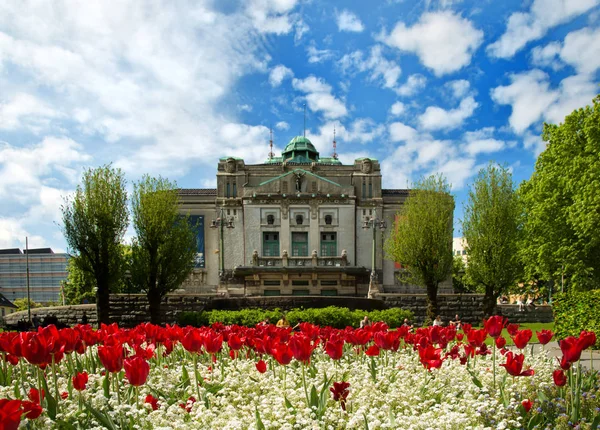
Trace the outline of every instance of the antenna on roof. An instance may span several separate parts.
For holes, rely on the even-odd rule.
[[[304,131],[303,136],[306,137],[306,103],[304,103]]]
[[[271,127],[270,129],[270,142],[269,140],[270,146],[270,151],[268,155],[269,160],[271,160],[274,158],[273,147],[273,131]]]
[[[339,158],[338,157],[338,155],[336,151],[337,146],[336,139],[336,133],[335,126],[334,124],[333,139],[333,152],[332,157],[335,159]]]

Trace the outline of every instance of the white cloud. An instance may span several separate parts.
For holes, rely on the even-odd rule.
[[[497,41],[486,47],[490,56],[502,58],[510,58],[528,43],[544,36],[548,30],[558,25],[565,23],[582,14],[599,4],[600,0],[534,0],[529,11],[512,13],[508,20],[505,33]]]
[[[419,21],[411,27],[407,27],[403,22],[398,22],[390,34],[383,36],[383,41],[388,45],[403,51],[415,53],[419,58],[422,64],[431,69],[439,76],[457,71],[470,64],[472,56],[483,41],[483,32],[474,27],[471,21],[450,11],[440,11],[436,12],[427,12],[422,15]]]
[[[493,137],[494,131],[494,127],[487,127],[480,130],[467,132],[465,133],[463,138],[465,142],[462,146],[462,150],[467,154],[471,156],[475,156],[479,154],[484,154],[498,152],[508,147],[512,147],[515,143],[496,139]]]
[[[272,87],[276,87],[280,86],[285,79],[293,77],[294,75],[293,71],[289,68],[283,65],[276,65],[271,71],[269,77],[269,82]]]
[[[389,125],[389,133],[391,142],[408,141],[413,140],[417,135],[417,131],[413,128],[401,122],[394,122]]]
[[[33,235],[24,227],[21,219],[17,218],[0,217],[0,249],[5,248],[10,248],[14,247],[25,248],[25,238],[28,237],[29,241],[29,248],[48,247],[48,242],[41,236],[37,235]]]
[[[575,109],[590,104],[597,92],[597,87],[588,75],[576,75],[568,77],[562,80],[558,88],[554,89],[550,87],[549,78],[547,74],[537,69],[522,73],[510,75],[511,84],[491,89],[491,97],[497,104],[511,105],[512,112],[509,118],[509,124],[516,133],[522,134],[533,124],[543,119],[556,124],[563,122],[565,116]]]
[[[289,129],[289,127],[290,127],[288,123],[284,121],[279,121],[281,122],[277,122],[277,123],[275,126],[276,129],[280,130],[284,130],[284,131]]]
[[[427,80],[423,75],[419,74],[414,74],[409,76],[407,80],[404,84],[400,86],[395,89],[396,94],[406,97],[411,96],[415,94],[419,91],[425,87]]]
[[[23,127],[27,127],[35,130],[48,125],[50,119],[62,116],[60,113],[50,107],[44,102],[36,97],[26,93],[16,93],[10,100],[6,101],[0,100],[0,130],[14,130]]]
[[[333,54],[332,50],[324,49],[317,49],[313,41],[307,48],[308,60],[309,63],[320,63],[332,58]]]
[[[462,126],[465,120],[471,116],[479,105],[472,96],[470,96],[465,98],[461,101],[459,106],[455,109],[446,110],[436,106],[429,106],[426,110],[419,118],[419,122],[422,128],[426,130],[451,130]]]
[[[405,104],[399,101],[395,101],[397,102],[393,103],[390,109],[390,114],[394,116],[398,116],[402,115],[405,111]]]
[[[239,111],[248,112],[252,112],[253,108],[251,105],[247,104],[239,104],[238,103],[237,108]]]
[[[310,29],[310,27],[304,21],[300,19],[295,24],[295,26],[294,41],[297,46],[301,41],[305,33],[306,34]]]
[[[346,116],[348,112],[344,102],[331,95],[332,87],[323,80],[314,76],[310,76],[304,79],[300,79],[294,78],[292,82],[293,87],[297,90],[306,93],[306,101],[309,109],[314,112],[322,112],[326,119],[336,119]]]
[[[382,136],[385,131],[385,126],[381,124],[378,124],[370,118],[357,118],[350,126],[345,137],[348,141],[352,142],[354,141],[363,144],[369,143]]]
[[[523,137],[523,144],[525,149],[532,151],[536,158],[542,152],[546,149],[547,143],[543,141],[539,135],[534,134],[527,131]]]
[[[370,48],[369,56],[365,58],[363,52],[359,50],[343,56],[339,63],[342,69],[346,73],[355,71],[362,72],[369,72],[369,81],[378,82],[383,88],[396,89],[398,80],[401,74],[401,68],[394,62],[386,59],[383,55],[382,50],[382,46],[377,45]]]
[[[560,56],[563,61],[573,66],[580,73],[584,73],[589,74],[593,73],[600,68],[600,28],[593,29],[589,28],[583,28],[583,29],[569,33],[565,38],[563,47],[560,52]]]
[[[468,94],[470,87],[470,83],[466,80],[463,79],[451,81],[446,83],[445,86],[451,90],[453,97],[457,99],[461,99]]]
[[[538,46],[533,48],[531,52],[531,61],[533,65],[540,67],[550,67],[554,70],[562,69],[562,65],[558,58],[560,57],[561,46],[560,42],[552,42],[544,47]]]
[[[361,32],[364,30],[364,26],[358,17],[353,13],[347,10],[344,10],[336,15],[336,20],[339,31],[357,32]]]

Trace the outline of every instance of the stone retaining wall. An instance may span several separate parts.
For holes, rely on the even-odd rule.
[[[60,325],[72,326],[82,322],[84,311],[87,318],[88,324],[97,325],[97,313],[95,304],[88,304],[84,305],[77,305],[35,308],[31,309],[32,320],[36,316],[42,323],[49,317],[56,317]],[[4,319],[6,325],[10,328],[16,328],[20,322],[27,324],[28,318],[28,311],[20,311],[5,316]]]
[[[513,323],[526,323],[535,322],[548,323],[554,321],[552,306],[548,305],[541,305],[533,307],[526,307],[520,312],[518,305],[510,304],[512,305],[498,305],[497,308],[500,314],[508,318],[509,321]]]

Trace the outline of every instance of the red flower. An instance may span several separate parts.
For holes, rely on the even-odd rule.
[[[60,396],[61,396],[61,399],[66,400],[68,397],[68,392],[62,392]]]
[[[497,348],[502,349],[506,344],[506,340],[504,337],[500,336],[495,339],[495,344]]]
[[[418,349],[420,360],[424,367],[429,370],[432,368],[440,368],[443,361],[440,355],[442,350],[434,348],[431,344],[426,347],[419,346]]]
[[[153,411],[157,410],[159,406],[158,401],[158,399],[154,397],[150,394],[149,393],[146,397],[144,402],[150,404],[152,408]]]
[[[279,345],[272,349],[272,353],[273,357],[277,360],[280,365],[288,365],[291,361],[293,357],[293,353],[287,344],[281,343]]]
[[[88,381],[88,374],[85,372],[78,372],[72,379],[73,386],[77,391],[81,391],[85,389],[86,389],[86,385]]]
[[[218,334],[214,331],[210,330],[212,331],[208,331],[204,337],[204,346],[206,350],[209,354],[215,354],[221,351],[222,347],[223,339],[223,334]]]
[[[325,352],[329,355],[332,360],[338,360],[342,357],[343,353],[344,340],[339,338],[331,338],[327,342],[325,346]]]
[[[521,404],[527,413],[530,411],[533,405],[533,403],[531,400],[527,399],[524,399]]]
[[[523,371],[524,354],[515,354],[512,352],[508,352],[505,356],[507,360],[506,363],[499,365],[505,367],[508,373],[513,376],[531,376],[535,373],[533,369],[528,369]]]
[[[243,343],[239,336],[235,334],[231,334],[229,337],[228,341],[228,345],[230,349],[236,351],[240,349],[243,345]]]
[[[186,403],[183,403],[179,404],[180,407],[184,409],[189,413],[190,413],[194,403],[196,402],[196,399],[192,396],[190,397],[189,397]]]
[[[484,329],[472,329],[468,331],[467,336],[469,344],[475,347],[479,347],[484,344],[485,341],[487,337],[487,331]]]
[[[203,343],[202,337],[197,329],[190,329],[181,340],[182,346],[189,352],[198,352],[201,350]]]
[[[255,365],[257,370],[261,373],[265,373],[267,370],[267,366],[264,360],[260,359]]]
[[[43,410],[39,403],[27,401],[23,401],[22,403],[23,411],[24,415],[25,413],[25,418],[29,419],[31,420],[36,419],[42,414]]]
[[[582,345],[578,338],[570,336],[558,342],[563,354],[563,358],[565,362],[570,363],[574,363],[580,360],[582,349]]]
[[[330,387],[330,391],[331,391],[333,395],[334,401],[340,401],[340,405],[343,410],[346,410],[345,405],[349,392],[349,388],[350,384],[345,381],[340,382],[334,382],[332,387]]]
[[[136,386],[141,386],[146,382],[150,369],[149,363],[142,358],[137,356],[135,357],[126,359],[124,363],[125,375],[131,385]]]
[[[501,316],[496,315],[492,316],[485,321],[484,322],[484,327],[486,331],[491,337],[496,338],[500,336],[505,325],[507,320]]]
[[[289,342],[289,346],[296,360],[306,363],[310,362],[310,358],[313,350],[314,350],[314,346],[311,342],[311,338],[303,334],[299,333],[294,335]]]
[[[511,337],[516,335],[517,332],[519,327],[519,324],[518,324],[510,323],[512,324],[508,324],[506,327],[508,333]]]
[[[543,329],[540,331],[536,331],[536,335],[540,344],[544,345],[548,344],[554,335],[554,333],[550,330]]]
[[[365,354],[369,356],[379,356],[380,352],[380,348],[376,345],[371,345],[365,352]]]
[[[0,399],[0,428],[4,430],[16,430],[19,426],[21,418],[23,411],[21,407],[21,400],[16,400]]]
[[[41,399],[40,396],[40,392],[38,389],[34,388],[30,388],[29,392],[28,393],[28,397],[30,401],[37,404],[41,404],[41,402],[44,398],[45,396],[45,392],[43,389],[41,392]]]
[[[566,384],[567,380],[566,376],[563,370],[559,369],[558,369],[553,372],[553,377],[555,385],[559,386],[563,386]]]
[[[519,330],[513,337],[513,340],[515,344],[515,345],[518,349],[522,349],[526,347],[532,336],[532,331],[529,329]]]
[[[597,340],[595,332],[589,331],[582,331],[580,334],[579,341],[581,345],[581,349],[584,350],[591,347],[595,345]]]
[[[108,372],[113,373],[120,372],[123,367],[123,359],[124,353],[123,346],[119,343],[112,345],[106,345],[98,347],[98,355],[101,362]]]
[[[11,365],[16,366],[19,362],[19,357],[15,355],[9,353],[6,357],[6,361],[10,363]]]

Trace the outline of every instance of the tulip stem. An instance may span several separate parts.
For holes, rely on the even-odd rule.
[[[495,391],[496,387],[496,351],[495,338],[494,341],[492,343],[493,350],[492,354],[493,358],[493,388]]]
[[[192,355],[194,370],[194,377],[196,388],[198,401],[200,399],[199,380],[199,373],[197,367],[197,355],[193,352],[192,351]]]
[[[303,385],[306,398],[307,406],[310,407],[310,403],[308,395],[307,387],[306,383],[305,368],[305,364],[301,364],[302,368]]]
[[[59,403],[58,400],[60,397],[59,395],[58,382],[56,370],[55,356],[56,355],[52,354],[52,369],[53,377],[55,392],[55,397],[57,401],[56,407],[58,412],[59,407]]]

